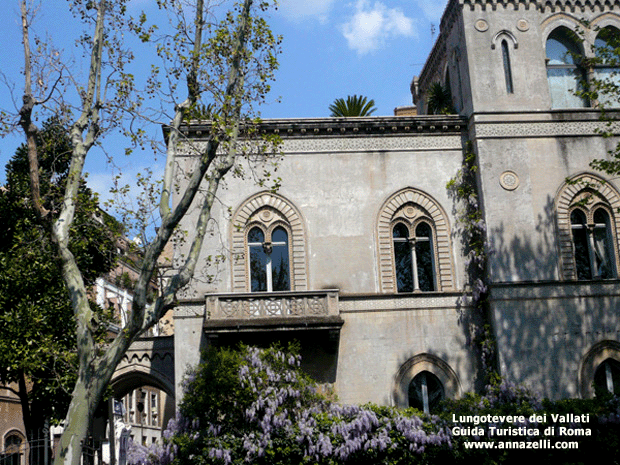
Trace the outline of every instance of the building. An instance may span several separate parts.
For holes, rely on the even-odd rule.
[[[209,344],[258,343],[291,339],[300,340],[306,369],[320,382],[332,385],[342,402],[432,407],[434,400],[480,389],[479,360],[468,328],[474,309],[463,296],[470,284],[455,201],[445,187],[462,167],[467,147],[476,155],[478,202],[486,230],[491,320],[502,377],[552,398],[593,396],[594,387],[620,392],[620,212],[620,183],[590,168],[592,158],[606,158],[619,139],[603,137],[598,103],[614,106],[614,101],[591,102],[574,95],[584,79],[613,76],[613,66],[585,67],[595,45],[606,45],[604,31],[617,35],[620,27],[620,2],[591,0],[450,0],[442,18],[439,37],[421,73],[411,84],[417,115],[359,118],[287,119],[264,121],[262,131],[278,133],[284,141],[277,174],[284,181],[276,194],[261,188],[250,180],[228,179],[213,217],[211,235],[203,253],[204,268],[182,296],[175,314],[175,380],[180,380],[185,366],[199,361],[199,348]],[[437,82],[450,90],[456,115],[429,116],[427,103],[431,87]],[[197,121],[186,129],[197,142],[209,127]],[[192,169],[192,156],[188,154],[180,163],[179,171]],[[190,229],[195,217],[187,217],[182,229]],[[177,257],[184,252],[183,244],[176,249]],[[584,41],[574,37],[579,28]]]

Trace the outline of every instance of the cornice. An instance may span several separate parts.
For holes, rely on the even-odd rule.
[[[466,130],[467,120],[459,115],[446,115],[444,116],[412,116],[319,118],[265,119],[259,125],[259,131],[264,134],[276,134],[284,139],[291,138],[331,138],[379,136],[390,136],[418,134],[422,135],[459,135]],[[194,121],[182,127],[183,134],[192,139],[205,139],[210,130],[210,124],[205,121]]]

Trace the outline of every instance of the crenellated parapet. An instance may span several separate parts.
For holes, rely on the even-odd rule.
[[[616,0],[451,0],[448,5],[442,19],[442,25],[450,20],[450,15],[455,8],[459,6],[467,6],[472,10],[476,9],[483,10],[490,10],[494,11],[500,8],[518,10],[523,10],[536,9],[540,11],[562,12],[608,11],[620,7],[620,1]]]

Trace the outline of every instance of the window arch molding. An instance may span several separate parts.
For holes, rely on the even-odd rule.
[[[594,345],[586,354],[582,359],[579,371],[579,377],[578,381],[580,392],[582,398],[592,398],[595,394],[593,383],[596,371],[602,363],[609,359],[614,360],[620,363],[620,342],[611,340],[605,340]]]
[[[247,248],[248,248],[247,235],[253,227],[258,226],[269,235],[280,226],[288,233],[290,286],[292,290],[303,291],[308,289],[308,278],[306,257],[307,253],[307,248],[304,222],[300,212],[291,201],[280,195],[270,192],[261,192],[246,199],[237,209],[232,217],[232,282],[233,292],[250,292],[250,278]]]
[[[437,291],[454,291],[453,265],[451,256],[450,229],[446,213],[436,200],[427,194],[414,188],[405,188],[389,197],[382,206],[378,215],[377,228],[378,254],[381,290],[385,293],[396,293],[397,289],[392,227],[401,219],[412,225],[419,221],[417,217],[409,218],[401,214],[406,206],[410,206],[419,211],[424,212],[423,216],[427,219],[432,229],[434,237],[435,278]]]
[[[616,274],[618,270],[618,252],[620,244],[617,233],[620,229],[620,216],[616,213],[620,207],[620,194],[610,184],[597,175],[587,173],[575,176],[563,184],[556,196],[555,206],[557,219],[561,274],[564,280],[577,280],[578,278],[574,247],[571,214],[578,209],[584,211],[587,217],[599,209],[603,209],[609,217],[610,225],[611,260]]]
[[[461,386],[458,377],[452,368],[442,359],[434,355],[427,353],[423,353],[413,356],[401,365],[394,378],[392,393],[393,406],[405,408],[409,406],[409,386],[412,380],[418,375],[423,372],[429,372],[438,378],[443,387],[446,398],[458,399],[461,395]]]
[[[496,49],[503,40],[507,40],[507,42],[512,44],[513,49],[517,49],[519,44],[516,38],[513,33],[506,29],[500,31],[495,34],[492,40],[491,48]]]
[[[2,449],[6,449],[7,445],[7,439],[14,437],[18,438],[21,442],[22,447],[23,446],[25,442],[25,436],[21,430],[17,429],[12,429],[5,433],[3,438]]]

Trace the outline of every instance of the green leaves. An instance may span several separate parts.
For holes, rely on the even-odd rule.
[[[430,87],[427,102],[427,112],[431,115],[438,115],[443,114],[443,115],[456,113],[452,100],[452,96],[449,88],[442,86],[440,82],[435,82]]]
[[[46,417],[59,420],[64,417],[70,398],[69,394],[76,379],[76,359],[75,320],[68,292],[62,278],[61,264],[51,237],[51,224],[62,202],[63,188],[66,181],[72,147],[67,132],[57,117],[43,122],[43,129],[37,136],[42,200],[51,213],[51,218],[40,219],[33,209],[30,194],[27,153],[23,145],[6,166],[7,180],[6,189],[0,192],[0,214],[6,227],[0,229],[0,378],[4,381],[17,381],[21,378],[26,378],[31,387],[27,394],[30,408],[42,419]],[[78,196],[78,207],[72,228],[73,236],[70,247],[82,268],[84,278],[89,284],[115,264],[114,237],[101,217],[96,197],[82,184]]]
[[[352,95],[354,96],[348,96],[346,100],[339,98],[335,99],[333,103],[328,107],[331,112],[331,117],[358,117],[371,116],[376,111],[374,99],[368,100],[368,98],[364,96]]]

